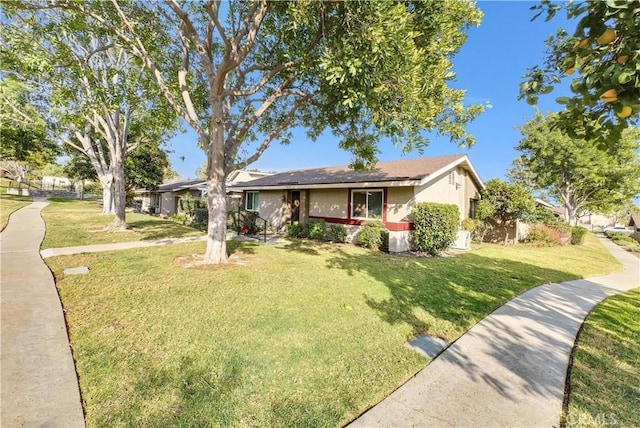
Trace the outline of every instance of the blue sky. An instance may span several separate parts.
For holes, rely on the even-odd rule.
[[[485,13],[481,26],[469,30],[467,42],[453,60],[454,67],[457,77],[451,86],[467,89],[466,102],[475,104],[488,102],[493,106],[472,123],[467,129],[476,137],[476,145],[469,149],[463,149],[452,143],[446,138],[430,137],[430,145],[423,151],[423,156],[432,156],[467,153],[483,181],[496,177],[504,178],[507,170],[518,153],[514,149],[520,138],[520,133],[514,128],[523,124],[534,115],[535,110],[524,101],[517,101],[519,85],[528,68],[541,63],[544,56],[544,41],[560,27],[572,32],[576,24],[565,21],[563,13],[559,14],[549,23],[540,18],[530,23],[533,13],[529,7],[539,2],[493,1],[479,1],[476,6]],[[260,159],[249,167],[267,171],[282,171],[301,168],[349,164],[350,154],[338,148],[336,140],[328,133],[314,142],[308,141],[303,130],[295,131],[296,139],[288,146],[273,144]],[[172,166],[182,178],[192,178],[196,176],[195,170],[205,162],[204,152],[197,147],[195,133],[188,132],[174,137],[170,144],[172,152],[170,156]],[[380,145],[379,161],[420,157],[416,151],[403,156],[401,151],[387,141]],[[560,108],[554,101],[567,89],[558,88],[550,94],[541,98],[538,107],[542,112],[556,111]]]

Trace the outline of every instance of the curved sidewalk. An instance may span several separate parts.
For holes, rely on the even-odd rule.
[[[544,427],[556,427],[560,425],[566,375],[570,356],[579,329],[590,310],[606,297],[640,286],[640,260],[616,246],[606,238],[601,241],[624,266],[624,270],[610,275],[539,286],[530,290],[515,298],[488,316],[462,336],[414,377],[385,399],[351,423],[350,427]]]
[[[39,247],[45,234],[45,225],[39,213],[48,202],[35,202],[11,214],[7,227],[0,234],[1,303],[0,360],[0,427],[43,426],[72,428],[85,426],[77,377],[69,343],[62,308],[52,275],[40,256]]]

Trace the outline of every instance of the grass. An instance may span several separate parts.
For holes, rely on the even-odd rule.
[[[25,196],[9,195],[5,193],[6,189],[2,187],[2,192],[0,192],[0,231],[4,230],[4,229],[8,223],[9,218],[12,213],[25,206],[30,204],[32,201],[31,197]]]
[[[597,306],[587,318],[578,339],[576,348],[573,355],[573,363],[570,375],[570,388],[567,410],[567,427],[578,427],[611,425],[620,426],[637,426],[640,421],[640,288],[609,298]]]
[[[453,258],[419,259],[374,253],[349,245],[330,245],[300,241],[278,247],[229,242],[235,264],[223,267],[183,267],[204,251],[204,242],[108,253],[58,257],[46,259],[56,277],[67,320],[81,386],[88,426],[330,426],[342,425],[382,399],[425,366],[427,360],[402,345],[416,333],[423,331],[452,341],[510,298],[537,284],[615,271],[621,267],[591,234],[584,246],[545,248],[486,246]],[[63,276],[63,268],[88,265],[91,274],[80,276]]]
[[[144,214],[134,213],[126,213],[126,220],[130,229],[124,232],[107,232],[103,229],[113,220],[113,216],[106,216],[101,214],[101,209],[94,200],[57,199],[53,198],[48,206],[42,211],[42,215],[47,225],[47,231],[41,248],[53,248],[133,241],[161,239],[171,237],[182,237],[203,235],[202,231],[170,221]]]

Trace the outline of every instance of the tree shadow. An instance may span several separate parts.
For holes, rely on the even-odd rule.
[[[232,240],[227,242],[227,252],[229,256],[236,254],[252,255],[256,254],[256,250],[259,246],[259,244],[250,242],[240,241],[236,241]]]
[[[142,240],[156,240],[166,238],[178,238],[191,236],[199,230],[194,228],[171,221],[147,220],[135,220],[133,221],[127,221],[128,228],[142,234]]]

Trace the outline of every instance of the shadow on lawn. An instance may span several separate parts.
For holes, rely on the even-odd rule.
[[[127,222],[129,228],[142,234],[142,240],[154,240],[166,238],[179,238],[188,236],[192,236],[199,231],[194,228],[171,221],[149,220],[134,220]],[[202,232],[203,235],[206,232]]]

